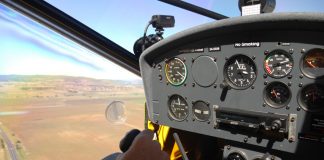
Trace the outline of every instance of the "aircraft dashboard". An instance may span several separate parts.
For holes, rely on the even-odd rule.
[[[147,101],[148,114],[151,121],[155,123],[165,125],[182,130],[224,139],[226,144],[233,146],[231,150],[224,149],[224,157],[229,156],[232,151],[239,152],[247,159],[255,159],[259,152],[263,153],[268,152],[276,153],[279,159],[295,153],[306,155],[319,156],[324,147],[324,29],[324,14],[277,13],[234,18],[207,24],[182,32],[163,41],[147,49],[140,58],[141,69]],[[241,145],[251,146],[249,150]],[[297,159],[303,157],[293,157]]]

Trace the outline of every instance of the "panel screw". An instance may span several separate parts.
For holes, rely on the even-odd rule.
[[[162,75],[160,75],[158,76],[160,81],[162,80]]]
[[[195,118],[192,118],[192,121],[195,121]]]
[[[214,88],[217,88],[217,84],[216,85],[215,83]]]
[[[231,146],[229,145],[227,145],[227,149],[230,150],[231,148]]]
[[[195,59],[193,57],[191,61],[193,62],[191,63],[194,63]]]
[[[158,68],[160,71],[162,68],[162,67],[159,63]]]
[[[252,56],[252,60],[255,60],[256,57],[254,56]]]
[[[217,58],[215,56],[213,60],[214,60],[215,63],[217,60]]]
[[[254,89],[255,87],[256,86],[251,86],[251,89]]]
[[[302,109],[299,107],[297,107],[297,111],[300,111]]]
[[[187,85],[185,82],[184,84],[185,88]]]
[[[266,78],[267,78],[267,74],[264,74],[263,77]]]
[[[265,107],[266,107],[266,103],[263,103],[262,106]]]
[[[301,52],[302,54],[306,52],[306,49],[302,49]]]
[[[295,118],[293,117],[289,120],[292,122],[296,121],[295,120]]]
[[[244,139],[245,144],[248,140],[248,138],[246,136]]]
[[[160,122],[157,120],[155,120],[155,123],[158,124]]]
[[[181,60],[184,62],[187,60],[184,58]]]
[[[265,50],[264,52],[264,56],[265,55],[269,54],[269,50]]]
[[[294,50],[293,49],[289,49],[289,53],[292,54],[293,54]]]
[[[292,82],[288,82],[288,86],[291,86],[292,84]]]
[[[195,87],[195,83],[192,83],[192,87]]]
[[[265,80],[264,85],[267,85],[268,83],[268,81],[266,81]]]
[[[207,124],[210,124],[210,121],[207,121]]]
[[[169,85],[169,82],[166,82],[166,85]]]
[[[287,76],[289,80],[290,79],[292,78],[292,75],[289,75]]]
[[[303,74],[300,74],[299,78],[302,79],[303,78]]]
[[[303,85],[303,83],[299,83],[299,85],[297,86],[302,87]]]
[[[275,156],[272,155],[271,158],[271,160],[275,160]]]
[[[290,108],[287,104],[286,109],[287,110],[291,109]]]

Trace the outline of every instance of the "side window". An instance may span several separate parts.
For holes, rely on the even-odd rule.
[[[85,48],[14,11],[0,4],[0,136],[0,159],[9,159],[13,156],[23,159],[41,160],[48,159],[100,159],[113,152],[119,151],[119,142],[126,132],[133,128],[144,129],[144,92],[141,79],[137,76]]]

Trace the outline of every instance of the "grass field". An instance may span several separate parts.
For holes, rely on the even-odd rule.
[[[51,76],[0,76],[0,122],[7,128],[12,141],[16,143],[19,141],[19,152],[23,159],[33,160],[62,159],[99,159],[113,152],[119,151],[118,146],[120,140],[126,132],[133,128],[144,129],[144,92],[141,84],[121,81],[99,80],[77,77]],[[125,123],[117,125],[107,121],[105,115],[105,111],[109,103],[116,100],[125,102],[127,119]],[[0,156],[3,155],[0,147]]]

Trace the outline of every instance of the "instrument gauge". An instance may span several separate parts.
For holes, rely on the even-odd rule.
[[[239,54],[237,54],[228,59],[224,67],[224,74],[225,79],[232,88],[237,89],[245,89],[251,86],[255,81],[257,76],[256,71],[257,71],[256,66],[253,60],[249,57],[245,55]]]
[[[301,70],[304,74],[310,78],[320,78],[324,76],[324,49],[313,49],[308,52],[303,57],[301,61]]]
[[[169,98],[168,102],[169,108],[169,113],[172,118],[179,121],[185,120],[188,115],[189,111],[188,105],[186,101],[182,96],[178,95],[173,95]]]
[[[192,106],[193,113],[196,119],[200,121],[205,121],[209,120],[211,113],[210,115],[210,110],[209,106],[206,102],[200,101],[196,101],[198,102],[193,103],[193,108]]]
[[[181,85],[185,82],[187,75],[187,69],[185,63],[179,58],[175,58],[177,57],[173,58],[172,58],[167,61],[166,62],[165,67],[165,71],[166,77],[169,83],[175,86],[177,86]]]
[[[311,84],[306,86],[299,92],[298,96],[298,100],[300,105],[304,110],[312,112],[324,111],[324,88],[322,85],[318,84]]]
[[[281,82],[271,82],[265,87],[264,92],[264,99],[266,103],[270,106],[274,108],[280,108],[285,106],[288,105],[289,102],[291,98],[291,92],[287,85]]]
[[[273,51],[267,55],[264,61],[264,68],[267,74],[272,77],[275,78],[282,78],[286,76],[292,71],[293,65],[293,59],[291,55],[290,54],[283,50],[275,50]]]

